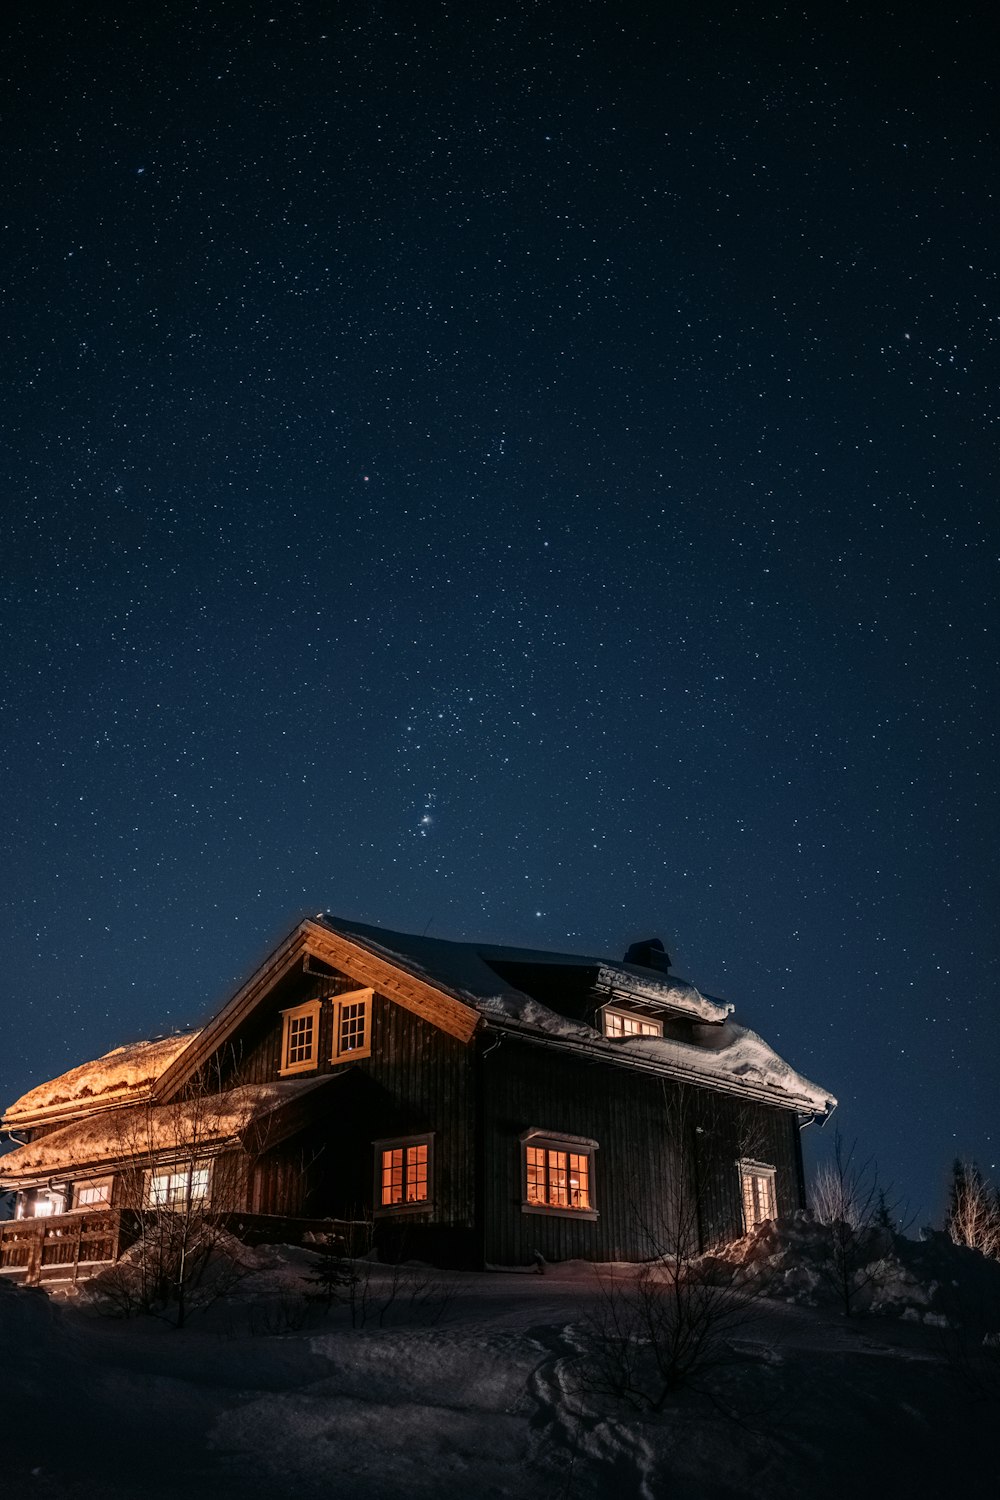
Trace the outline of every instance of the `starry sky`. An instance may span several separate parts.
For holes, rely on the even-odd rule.
[[[56,0],[9,6],[3,26],[2,623],[3,1100],[115,1044],[203,1020],[301,916],[321,909],[399,929],[621,957],[628,942],[658,933],[685,974],[840,1098],[839,1122],[923,1222],[942,1211],[950,1159],[959,1151],[998,1171],[995,404],[998,299],[988,39],[977,7],[637,5],[621,0],[493,4],[176,0],[141,8]]]

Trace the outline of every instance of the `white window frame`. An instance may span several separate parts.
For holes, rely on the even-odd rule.
[[[749,1159],[742,1159],[738,1162],[741,1205],[745,1233],[749,1233],[761,1224],[777,1217],[776,1169],[773,1165]],[[761,1181],[766,1184],[767,1212],[758,1212],[759,1191],[752,1184]]]
[[[619,1006],[605,1006],[602,1011],[604,1035],[618,1041],[641,1036],[663,1038],[663,1023],[661,1019],[639,1014]],[[623,1031],[613,1033],[609,1028],[609,1017],[613,1017],[623,1022]],[[629,1031],[626,1024],[631,1022],[634,1026],[652,1028],[644,1032],[640,1030]]]
[[[330,1062],[335,1063],[357,1060],[371,1056],[374,990],[370,988],[363,988],[336,995],[333,997],[333,1035]],[[364,1020],[363,1040],[359,1046],[345,1046],[342,1034],[345,1022],[349,1019],[344,1013],[349,1007],[361,1007]]]
[[[424,1214],[434,1209],[434,1132],[399,1137],[380,1139],[373,1142],[375,1159],[374,1211],[376,1216],[392,1217],[408,1214]],[[392,1151],[402,1151],[402,1187],[404,1196],[398,1203],[382,1203],[384,1155]],[[426,1146],[426,1181],[427,1197],[420,1199],[407,1199],[405,1195],[409,1187],[408,1174],[407,1149]]]
[[[72,1201],[70,1212],[95,1212],[111,1206],[113,1187],[113,1177],[107,1177],[79,1180],[72,1184]],[[87,1202],[80,1202],[82,1193],[97,1193],[101,1196]]]
[[[563,1133],[549,1131],[533,1127],[520,1135],[521,1213],[569,1218],[586,1221],[595,1221],[600,1217],[595,1205],[595,1157],[600,1145],[596,1140]],[[528,1148],[561,1153],[567,1155],[567,1193],[572,1192],[569,1177],[571,1156],[585,1157],[587,1161],[587,1205],[575,1207],[569,1204],[529,1201],[528,1166]],[[549,1172],[549,1162],[546,1156],[545,1169]]]
[[[193,1163],[152,1168],[147,1171],[144,1196],[146,1208],[186,1211],[196,1205],[208,1205],[211,1197],[211,1162],[197,1161]],[[168,1183],[165,1195],[161,1197],[153,1185],[158,1182]],[[194,1192],[196,1185],[201,1191]]]
[[[283,1022],[279,1076],[286,1077],[317,1069],[319,1058],[319,1038],[322,1004],[320,1000],[315,999],[282,1011]],[[295,1040],[294,1022],[307,1017],[311,1017],[311,1044],[308,1056],[289,1062],[289,1055]]]

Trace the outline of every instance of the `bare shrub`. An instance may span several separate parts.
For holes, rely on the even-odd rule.
[[[735,1286],[735,1270],[718,1257],[700,1257],[699,1204],[696,1177],[696,1139],[701,1130],[685,1090],[663,1090],[669,1136],[674,1145],[675,1168],[658,1221],[641,1225],[651,1259],[636,1270],[598,1270],[598,1304],[587,1320],[587,1350],[580,1372],[585,1390],[613,1396],[640,1410],[660,1412],[670,1397],[683,1388],[704,1389],[712,1372],[735,1359],[731,1337],[751,1320],[761,1285]],[[754,1145],[741,1139],[741,1150]]]
[[[954,1162],[946,1229],[954,1243],[976,1250],[993,1259],[1000,1259],[1000,1192],[985,1178],[976,1163],[957,1160]]]
[[[811,1192],[812,1216],[829,1230],[827,1253],[817,1266],[818,1273],[835,1295],[845,1317],[851,1317],[857,1309],[859,1294],[880,1276],[883,1261],[893,1250],[893,1236],[900,1218],[897,1206],[880,1183],[876,1161],[870,1157],[858,1161],[856,1142],[846,1148],[839,1128],[835,1134],[833,1159],[819,1168]]]

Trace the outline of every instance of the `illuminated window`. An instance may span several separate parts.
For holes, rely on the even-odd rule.
[[[92,1180],[76,1184],[73,1189],[73,1209],[90,1209],[108,1207],[111,1201],[112,1182],[110,1178]]]
[[[521,1137],[523,1194],[522,1207],[524,1212],[552,1213],[596,1219],[597,1215],[594,1206],[594,1154],[597,1149],[597,1141],[570,1136],[550,1136],[533,1129]]]
[[[318,1060],[319,1030],[321,1001],[315,1000],[282,1012],[283,1030],[280,1075],[285,1076],[316,1068]]]
[[[336,996],[334,1000],[334,1046],[331,1060],[335,1062],[350,1058],[355,1059],[371,1055],[371,1015],[373,992],[370,988]]]
[[[153,1173],[149,1175],[147,1198],[149,1206],[182,1209],[205,1201],[208,1196],[210,1170],[208,1165]]]
[[[747,1233],[760,1224],[777,1216],[775,1181],[775,1170],[773,1166],[745,1160],[739,1163],[744,1224]]]
[[[45,1217],[52,1216],[54,1212],[54,1204],[52,1200],[48,1198],[40,1198],[35,1201],[33,1208],[33,1217]]]
[[[663,1033],[662,1022],[622,1011],[604,1009],[604,1023],[605,1035],[611,1037],[647,1036],[662,1037]]]
[[[377,1212],[402,1212],[427,1208],[431,1205],[432,1135],[425,1135],[391,1141],[375,1142],[377,1171],[376,1194]]]

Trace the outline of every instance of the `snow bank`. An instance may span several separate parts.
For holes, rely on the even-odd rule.
[[[76,1112],[80,1109],[117,1103],[148,1093],[155,1081],[199,1033],[195,1031],[153,1041],[142,1041],[118,1047],[95,1060],[84,1063],[26,1093],[7,1110],[2,1123],[11,1129]]]
[[[877,1226],[852,1232],[847,1253],[837,1256],[837,1226],[817,1223],[808,1212],[801,1211],[788,1218],[767,1222],[724,1249],[701,1257],[698,1263],[710,1275],[717,1273],[734,1284],[801,1305],[838,1307],[843,1301],[842,1279],[849,1280],[852,1311],[939,1325],[1000,1327],[1000,1263],[953,1243],[947,1234],[927,1229],[919,1242]]]

